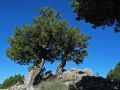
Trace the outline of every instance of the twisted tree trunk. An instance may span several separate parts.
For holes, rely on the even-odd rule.
[[[61,61],[61,62],[57,68],[56,73],[62,73],[64,70],[64,68],[66,64],[66,58],[63,58]]]
[[[25,80],[24,85],[25,90],[34,90],[33,87],[33,83],[35,78],[39,73],[41,71],[44,64],[44,59],[41,59],[41,62],[40,62],[36,64],[35,65],[32,70],[28,73],[28,75]]]

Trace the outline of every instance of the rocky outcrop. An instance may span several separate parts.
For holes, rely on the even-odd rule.
[[[120,81],[118,80],[113,80],[107,79],[100,77],[88,76],[83,77],[79,82],[78,81],[75,85],[71,85],[69,86],[69,90],[120,90]]]
[[[82,80],[80,79],[84,76],[92,76],[93,74],[92,70],[90,69],[79,70],[75,68],[72,68],[70,69],[66,71],[65,71],[57,77],[59,80],[64,80],[68,79],[69,80],[73,80],[77,81]]]

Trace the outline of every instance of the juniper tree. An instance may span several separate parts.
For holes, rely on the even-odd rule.
[[[64,38],[61,44],[61,48],[63,52],[62,51],[61,58],[61,62],[57,68],[56,72],[59,73],[63,72],[64,71],[64,67],[65,67],[67,61],[72,61],[76,63],[77,64],[79,64],[83,62],[85,56],[89,55],[88,54],[86,49],[88,45],[87,41],[92,37],[87,36],[82,33],[81,33],[79,28],[72,27],[70,28],[66,31],[66,32],[64,36]]]
[[[44,65],[44,63],[48,62],[52,63],[57,60],[60,60],[67,55],[67,57],[68,57],[70,53],[70,58],[72,55],[75,59],[73,60],[77,62],[75,63],[78,63],[77,59],[82,58],[84,56],[80,57],[82,52],[84,54],[84,51],[81,52],[76,51],[79,49],[79,51],[84,47],[84,45],[83,43],[87,40],[84,38],[89,38],[78,31],[78,28],[70,27],[68,27],[68,21],[64,20],[62,20],[59,13],[49,7],[48,7],[44,9],[39,9],[39,13],[41,14],[33,19],[33,23],[34,24],[30,25],[27,24],[20,27],[17,26],[15,30],[14,35],[9,38],[10,47],[7,50],[7,56],[12,60],[17,63],[22,65],[27,64],[33,64],[33,68],[30,71],[27,78],[25,80],[25,88],[28,90],[32,87],[34,79],[39,73],[42,69]],[[74,54],[73,52],[74,50]],[[76,58],[77,56],[78,58]],[[73,35],[75,36],[72,36]]]

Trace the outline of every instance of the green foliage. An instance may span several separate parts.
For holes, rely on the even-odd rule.
[[[40,16],[35,17],[33,20],[34,25],[25,25],[22,27],[16,27],[16,29],[14,35],[14,36],[9,38],[10,48],[7,49],[7,53],[8,57],[9,57],[16,62],[20,64],[24,64],[35,63],[42,58],[43,58],[47,61],[53,62],[55,58],[60,52],[59,53],[57,49],[58,47],[57,42],[59,39],[58,35],[61,35],[63,32],[67,27],[67,21],[64,21],[60,20],[59,15],[57,12],[48,7],[49,8],[41,9],[39,10]]]
[[[120,81],[120,62],[118,63],[117,63],[115,68],[114,69],[109,71],[107,75],[107,78],[112,79],[119,79]]]
[[[0,85],[0,88],[3,89],[11,87],[13,85],[14,85],[20,81],[22,81],[24,78],[24,76],[21,76],[19,73],[18,75],[12,76],[7,79],[3,82],[4,83]]]
[[[72,60],[77,64],[84,62],[83,61],[84,57],[88,55],[87,51],[85,49],[87,48],[88,44],[87,42],[91,37],[85,35],[79,31],[79,28],[72,27],[70,28],[66,31],[65,37],[64,35],[64,39],[62,43],[62,46],[61,46],[63,50],[62,58],[66,58],[66,60]]]
[[[17,27],[13,36],[9,38],[10,47],[7,50],[7,56],[13,60],[14,61],[20,64],[28,64],[33,63],[35,64],[36,62],[41,60],[41,58],[44,58],[45,61],[54,62],[57,58],[57,60],[61,60],[64,56],[68,58],[66,59],[70,59],[76,62],[77,63],[81,63],[84,57],[85,56],[87,55],[87,51],[85,49],[87,46],[88,45],[87,40],[91,39],[90,38],[90,37],[85,35],[82,33],[80,33],[79,28],[72,27],[68,27],[68,21],[62,20],[58,12],[54,10],[49,7],[48,7],[44,9],[39,9],[39,11],[40,15],[34,18],[33,21],[34,24],[32,25],[27,25],[27,24],[22,27]]]
[[[42,82],[40,85],[36,86],[36,90],[68,90],[68,89],[61,81],[55,80],[50,81]]]
[[[72,6],[74,10],[74,11],[77,15],[77,18],[75,19],[80,20],[84,19],[87,22],[93,24],[93,26],[94,28],[102,26],[104,27],[107,26],[114,26],[115,29],[113,29],[117,32],[120,31],[120,13],[119,9],[120,1],[118,0],[73,0],[72,2]]]
[[[2,84],[0,84],[0,90],[2,88]]]

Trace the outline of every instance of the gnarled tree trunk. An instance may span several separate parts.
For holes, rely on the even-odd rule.
[[[33,83],[35,78],[39,73],[41,71],[44,64],[44,59],[40,59],[42,60],[38,63],[36,64],[35,65],[31,71],[30,69],[30,73],[29,71],[28,75],[25,80],[24,85],[24,89],[27,90],[34,90],[33,87]]]
[[[62,73],[64,70],[64,68],[66,64],[66,58],[63,58],[61,61],[61,62],[57,68],[56,73]]]

